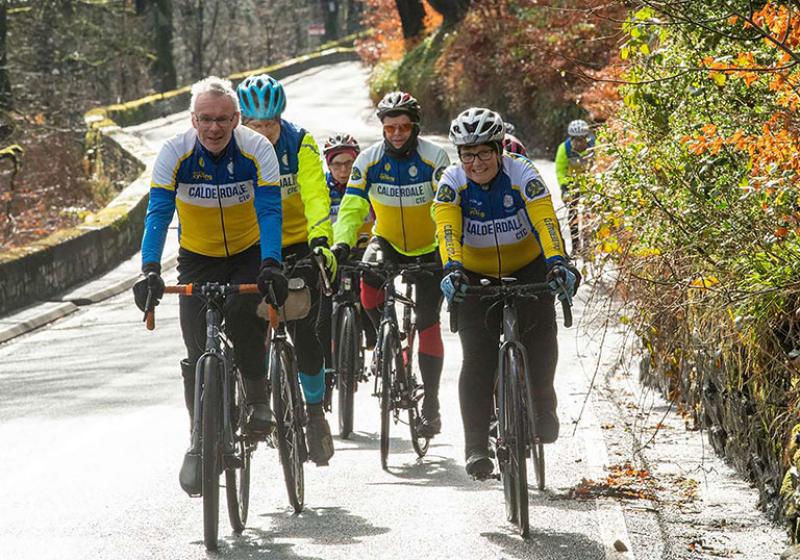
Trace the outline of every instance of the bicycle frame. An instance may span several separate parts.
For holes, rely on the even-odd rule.
[[[221,304],[222,292],[209,289],[212,293],[207,296],[206,323],[206,336],[205,351],[197,361],[195,373],[194,413],[191,440],[191,453],[200,453],[201,443],[200,439],[202,418],[202,397],[201,393],[203,380],[200,369],[202,363],[206,357],[211,357],[219,361],[222,367],[223,376],[222,383],[222,402],[224,411],[229,411],[233,396],[230,392],[232,385],[232,363],[231,352],[232,348],[222,328],[222,319]],[[235,440],[233,428],[229,414],[223,414],[223,456],[235,454]]]

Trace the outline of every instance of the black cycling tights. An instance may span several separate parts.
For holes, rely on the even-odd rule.
[[[257,316],[256,311],[260,296],[253,294],[238,294],[227,297],[223,311],[228,329],[234,345],[235,359],[243,376],[250,378],[264,377],[266,322]],[[242,252],[228,257],[210,257],[194,253],[182,248],[179,250],[177,270],[179,284],[213,282],[237,284],[255,283],[261,260],[259,244],[257,244]],[[180,321],[183,338],[191,365],[195,364],[204,351],[206,339],[205,303],[200,297],[180,296],[179,305]]]
[[[488,442],[489,421],[492,410],[494,384],[497,368],[499,339],[502,332],[502,303],[494,304],[471,296],[457,306],[458,320],[458,330],[463,352],[463,360],[459,383],[459,394],[465,437],[465,449],[467,457],[475,450],[485,450]],[[529,370],[538,407],[555,410],[557,398],[552,384],[558,357],[557,331],[553,296],[545,295],[536,300],[522,299],[517,301],[518,320],[522,342],[527,351]],[[542,257],[509,276],[524,282],[543,282],[545,275],[545,263]],[[481,276],[467,271],[471,285],[477,285]]]

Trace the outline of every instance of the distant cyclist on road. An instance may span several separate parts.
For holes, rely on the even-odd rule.
[[[580,250],[580,240],[578,228],[578,195],[574,187],[574,181],[577,176],[586,172],[593,162],[593,158],[595,138],[587,122],[583,120],[574,120],[569,123],[567,131],[568,137],[558,147],[555,158],[556,177],[561,189],[562,197],[568,208],[569,223],[573,254]]]
[[[472,476],[488,476],[494,468],[488,453],[489,424],[496,371],[498,342],[501,331],[502,307],[465,294],[466,285],[477,285],[484,277],[496,285],[501,277],[513,277],[525,283],[551,281],[563,277],[573,294],[580,280],[578,272],[568,263],[549,191],[530,160],[503,155],[503,123],[499,114],[484,108],[472,108],[460,113],[450,126],[450,138],[458,150],[461,163],[449,166],[439,182],[434,210],[445,274],[440,286],[448,302],[461,302],[456,308],[463,358],[459,384],[460,402],[465,435],[466,470]],[[534,394],[538,435],[545,444],[555,441],[560,430],[556,411],[557,401],[553,383],[558,354],[553,296],[542,296],[537,300],[520,300],[518,304],[521,340],[527,351]]]
[[[335,224],[341,202],[345,194],[347,185],[355,159],[361,151],[358,143],[352,135],[344,133],[338,133],[328,138],[324,144],[323,152],[328,169],[326,176],[331,202],[331,221]],[[371,208],[362,226],[357,235],[356,247],[363,250],[369,241],[374,223],[374,213]],[[368,348],[374,348],[376,340],[376,332],[367,316],[363,316],[362,326]],[[330,325],[327,325],[327,333],[330,338]]]
[[[524,145],[515,135],[516,128],[513,124],[506,122],[504,124],[504,137],[502,143],[503,150],[507,153],[520,155],[527,158],[528,154],[526,147]]]
[[[157,302],[164,294],[160,263],[169,225],[177,208],[179,224],[178,282],[182,284],[209,282],[234,283],[257,283],[264,289],[272,286],[279,306],[286,298],[288,287],[280,266],[281,207],[278,163],[273,146],[260,135],[238,125],[240,116],[238,99],[229,81],[210,77],[193,84],[190,105],[192,128],[167,141],[159,152],[153,170],[142,247],[142,272],[147,276],[133,287],[136,304],[143,310],[150,290]],[[259,298],[252,295],[235,295],[227,299],[224,312],[228,329],[234,344],[235,359],[243,375],[249,412],[246,428],[251,432],[263,433],[273,429],[275,420],[267,399],[264,368],[266,323],[255,314]],[[196,362],[204,351],[206,338],[204,303],[198,298],[181,295],[179,304],[181,330],[189,358],[181,361],[186,408],[193,415]],[[200,455],[186,455],[179,479],[186,492],[197,495],[200,491]]]
[[[364,262],[376,262],[381,258],[389,262],[408,263],[418,258],[433,262],[437,260],[435,228],[430,212],[436,181],[450,161],[442,147],[419,137],[421,112],[419,102],[408,93],[396,91],[386,94],[378,105],[377,115],[383,126],[383,140],[360,153],[355,161],[334,229],[337,258],[342,261],[354,244],[372,203],[375,214],[374,236],[370,241],[363,258]],[[432,437],[442,429],[438,394],[444,354],[440,328],[441,296],[437,289],[438,275],[418,277],[416,284],[416,318],[419,335],[418,361],[425,393],[421,414],[420,436]],[[384,301],[379,279],[365,277],[361,285],[361,301],[377,329],[380,319],[379,307]]]
[[[328,247],[332,238],[330,214],[330,201],[319,149],[312,135],[297,125],[280,117],[286,106],[286,96],[282,85],[268,74],[247,77],[237,88],[244,124],[267,138],[275,148],[280,168],[280,178],[283,210],[282,253],[284,259],[291,257],[300,259],[314,252],[322,254],[331,275],[335,274],[336,261]],[[334,452],[329,425],[324,416],[323,405],[325,382],[322,346],[318,335],[316,322],[319,312],[319,276],[316,269],[309,268],[299,273],[311,290],[312,300],[311,310],[305,318],[290,322],[289,326],[296,349],[299,368],[299,375],[307,406],[308,418],[307,437],[310,458],[319,466],[327,465]]]

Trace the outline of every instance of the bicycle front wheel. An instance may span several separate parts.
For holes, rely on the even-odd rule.
[[[235,439],[234,445],[235,451],[233,456],[226,458],[225,472],[226,484],[226,492],[229,520],[235,533],[241,533],[245,527],[249,510],[250,470],[250,461],[253,448],[243,433],[246,413],[246,406],[241,383],[234,380],[231,384],[231,397],[234,401],[231,405],[231,420],[233,435]]]
[[[222,370],[220,362],[216,357],[206,356],[201,363],[200,372],[203,378],[202,410],[202,483],[204,542],[206,549],[212,551],[217,549],[219,513],[219,478],[221,471],[221,454],[220,445],[222,426],[221,410],[222,406]]]
[[[273,341],[271,345],[269,372],[272,385],[273,406],[277,423],[275,435],[289,500],[296,513],[302,512],[304,504],[304,478],[303,463],[305,459],[305,443],[300,412],[303,405],[300,395],[296,369],[289,345],[282,341]]]
[[[354,396],[355,386],[358,381],[358,374],[357,367],[359,348],[358,349],[359,339],[356,325],[355,308],[347,305],[342,311],[337,336],[336,365],[338,401],[339,434],[342,439],[348,439],[352,433],[354,417]]]
[[[512,348],[505,353],[501,374],[503,378],[502,413],[501,435],[506,447],[506,468],[507,476],[503,477],[505,495],[509,520],[516,523],[523,538],[529,535],[529,512],[526,463],[528,440],[521,382],[523,378],[522,361]]]
[[[388,329],[382,341],[379,366],[380,376],[380,391],[379,395],[381,411],[381,439],[380,443],[381,459],[381,465],[384,470],[388,469],[389,437],[390,433],[391,415],[393,406],[392,397],[392,385],[397,373],[397,354],[393,333]]]

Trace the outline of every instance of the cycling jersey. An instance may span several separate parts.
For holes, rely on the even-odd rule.
[[[585,171],[590,164],[593,156],[593,151],[595,140],[594,136],[589,136],[587,148],[583,151],[579,152],[573,149],[571,138],[567,138],[567,140],[559,145],[555,159],[556,174],[558,182],[562,189],[568,185],[571,181],[572,177]]]
[[[331,205],[331,222],[335,224],[341,202],[347,186],[338,182],[333,176],[331,172],[327,172],[326,177],[326,182],[329,190]],[[371,235],[374,222],[374,213],[370,206],[370,210],[365,218],[362,226],[358,233],[358,238],[367,238]]]
[[[215,157],[206,150],[198,140],[197,131],[193,128],[167,141],[161,149],[154,164],[142,246],[142,263],[160,262],[169,224],[176,209],[178,213],[180,246],[191,252],[212,257],[225,257],[243,252],[261,240],[261,257],[280,261],[281,204],[279,186],[279,168],[274,149],[264,137],[240,125],[234,129],[231,141],[221,155]]]
[[[434,208],[442,261],[447,269],[458,263],[468,270],[488,276],[499,277],[509,275],[533,261],[543,253],[548,262],[564,258],[565,253],[557,219],[547,187],[533,164],[528,159],[506,155],[502,159],[502,168],[487,188],[470,181],[459,163],[447,168],[439,182]]]
[[[445,151],[437,145],[423,139],[418,139],[418,146],[407,159],[396,159],[386,154],[383,141],[375,144],[359,154],[355,162],[339,212],[338,219],[334,229],[336,242],[343,242],[352,247],[356,240],[356,233],[367,215],[371,202],[375,215],[374,234],[385,239],[399,252],[405,255],[414,256],[429,253],[436,248],[435,225],[430,214],[437,179],[449,164],[449,159]]]
[[[332,238],[332,231],[329,206],[330,202],[318,147],[313,137],[303,129],[290,122],[282,120],[280,136],[275,148],[280,167],[280,178],[283,212],[283,235],[282,246],[285,247],[320,237],[324,237],[330,245]]]

